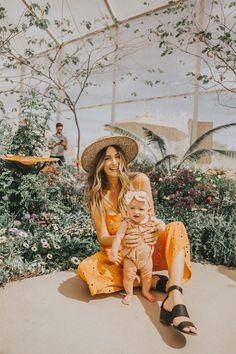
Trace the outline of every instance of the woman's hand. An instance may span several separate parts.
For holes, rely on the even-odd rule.
[[[113,257],[113,255],[111,249],[106,248],[106,249],[103,250],[106,252],[106,253],[108,257],[108,260],[118,266],[122,264],[123,260],[123,259],[120,252],[118,252],[118,254],[115,260]]]
[[[143,237],[144,237],[144,241],[151,246],[155,245],[156,241],[157,243],[158,236],[157,232],[158,230],[158,226],[153,226],[155,227],[152,227],[148,230],[146,232]]]
[[[137,230],[133,229],[130,229],[125,235],[122,241],[122,246],[125,247],[130,247],[132,248],[137,246],[140,240],[141,235],[137,235]]]

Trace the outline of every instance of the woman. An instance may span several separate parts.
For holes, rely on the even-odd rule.
[[[98,252],[80,263],[77,273],[88,285],[92,295],[118,291],[123,288],[122,269],[122,258],[115,264],[111,264],[108,260],[108,255],[112,246],[114,236],[126,212],[126,208],[123,195],[130,190],[144,190],[148,195],[153,215],[154,215],[154,208],[150,182],[147,176],[142,173],[128,173],[127,166],[138,155],[138,145],[133,139],[123,136],[114,136],[101,138],[86,148],[82,155],[81,162],[84,170],[88,172],[87,187],[88,202],[96,230],[98,239],[102,249]],[[183,224],[179,222],[172,222],[166,226],[165,230],[157,235],[153,229],[144,238],[145,242],[154,246],[153,261],[153,271],[168,269],[169,279],[166,287],[168,294],[161,306],[160,320],[167,325],[172,325],[183,333],[196,334],[196,328],[190,321],[182,296],[182,284],[191,278],[189,243],[186,231]],[[157,275],[152,277],[152,289],[165,290],[166,280]],[[124,246],[136,246],[140,237],[131,232],[122,242]],[[137,279],[135,286],[139,286],[141,280]]]

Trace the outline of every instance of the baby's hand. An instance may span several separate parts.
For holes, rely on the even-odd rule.
[[[159,231],[163,232],[165,229],[166,225],[161,219],[157,219],[158,224],[157,225],[157,231]]]

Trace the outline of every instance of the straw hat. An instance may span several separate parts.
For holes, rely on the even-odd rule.
[[[138,153],[138,145],[135,140],[129,137],[125,136],[106,136],[97,140],[86,148],[83,153],[81,158],[81,162],[83,169],[87,172],[89,172],[93,166],[94,161],[98,153],[103,149],[107,147],[112,145],[116,145],[120,147],[122,150],[124,154],[127,164],[128,164],[135,159]]]

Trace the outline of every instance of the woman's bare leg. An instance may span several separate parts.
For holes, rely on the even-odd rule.
[[[182,249],[176,257],[171,265],[169,271],[168,269],[169,275],[168,287],[175,285],[182,287],[182,283],[184,268],[184,259],[185,255],[184,253],[184,249]],[[183,295],[177,290],[173,290],[168,294],[168,298],[165,302],[164,307],[166,310],[171,311],[174,306],[178,304],[184,304]],[[176,327],[180,322],[185,321],[189,321],[188,317],[180,316],[182,317],[178,317],[173,320],[173,323]],[[197,333],[196,328],[190,326],[185,328],[184,327],[184,332],[188,333],[190,332]]]

